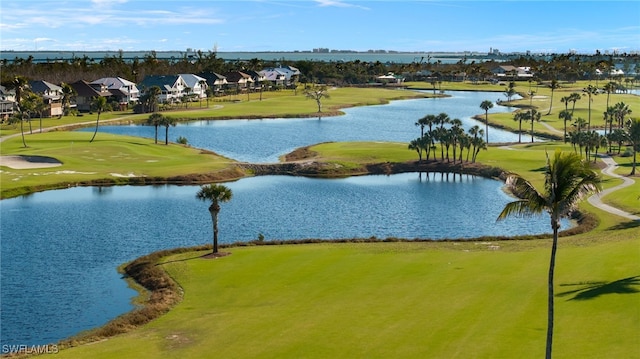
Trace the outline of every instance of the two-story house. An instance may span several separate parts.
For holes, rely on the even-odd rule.
[[[95,97],[111,97],[112,95],[105,85],[99,84],[90,84],[89,82],[82,80],[74,82],[69,85],[77,92],[75,98],[78,111],[85,112],[92,111],[91,105]]]
[[[179,75],[147,75],[138,86],[144,96],[150,88],[156,86],[160,88],[161,92],[158,96],[158,103],[170,103],[179,102],[186,93],[184,90],[188,87],[183,78]]]
[[[32,91],[42,97],[43,101],[48,108],[41,114],[46,117],[51,117],[60,116],[63,114],[62,101],[63,96],[62,87],[42,80],[32,81],[29,84]]]
[[[207,97],[207,86],[208,88],[207,80],[203,77],[193,74],[178,74],[182,78],[186,85],[190,90],[190,94],[194,95],[195,98],[199,100]]]
[[[105,86],[114,98],[120,105],[122,109],[125,109],[128,104],[137,102],[140,96],[140,92],[136,84],[130,81],[120,77],[106,77],[95,80],[90,83],[93,86]]]

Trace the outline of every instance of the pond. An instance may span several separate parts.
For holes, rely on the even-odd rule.
[[[331,141],[375,141],[408,142],[420,136],[420,128],[415,126],[416,121],[427,114],[447,113],[451,119],[458,118],[463,122],[463,127],[467,130],[475,125],[485,128],[483,123],[470,117],[485,113],[479,106],[482,101],[501,98],[501,93],[457,91],[447,93],[452,97],[419,99],[395,101],[385,105],[365,106],[344,109],[345,115],[319,118],[308,118],[249,120],[221,120],[195,121],[179,124],[174,128],[169,128],[169,141],[174,141],[180,136],[185,137],[191,146],[210,150],[229,158],[244,162],[259,163],[277,162],[279,157],[300,147]],[[101,126],[98,131],[142,137],[153,138],[155,131],[152,126],[128,125],[126,126]],[[518,142],[518,135],[504,130],[489,128],[489,142]],[[513,108],[495,105],[488,114],[511,112]],[[164,138],[164,130],[160,129],[159,140]],[[94,128],[85,128],[80,131],[94,131]],[[316,106],[310,101],[309,106]]]
[[[99,325],[132,308],[130,301],[135,294],[120,277],[115,268],[121,264],[157,250],[211,243],[212,232],[208,204],[196,200],[197,186],[168,186],[83,187],[39,193],[1,201],[1,258],[2,344],[42,344],[56,341]],[[255,240],[261,232],[267,240],[311,238],[320,239],[386,237],[421,238],[464,238],[491,235],[537,234],[549,232],[547,216],[530,219],[510,219],[496,223],[496,218],[505,204],[513,199],[503,192],[503,184],[499,181],[464,175],[406,173],[387,176],[381,175],[334,179],[318,179],[283,176],[271,176],[248,178],[226,184],[235,192],[232,201],[223,204],[220,216],[220,243]]]
[[[195,200],[196,187],[156,186],[150,187],[78,188],[40,193],[24,197],[1,201],[0,298],[2,302],[0,344],[42,344],[56,341],[102,324],[133,307],[129,301],[135,294],[120,277],[115,267],[156,250],[209,243],[211,235],[210,220],[206,205]],[[254,240],[261,234],[270,239],[378,237],[429,238],[466,238],[487,235],[510,235],[548,232],[546,219],[494,221],[499,211],[509,199],[500,182],[467,176],[423,175],[371,176],[332,180],[270,176],[244,179],[228,184],[234,191],[234,199],[223,207],[220,220],[222,242]],[[453,92],[449,98],[394,101],[389,104],[345,109],[345,116],[296,119],[198,121],[182,124],[170,129],[170,140],[184,135],[192,146],[209,149],[236,160],[257,163],[278,161],[278,157],[300,147],[328,141],[409,141],[419,136],[420,130],[414,123],[424,115],[444,112],[463,121],[465,128],[483,124],[470,117],[483,112],[478,106],[483,100],[502,97],[501,93]],[[101,126],[101,131],[153,138],[154,128],[147,126]],[[490,142],[517,142],[517,135],[490,127]],[[508,112],[511,108],[496,105],[489,113]]]

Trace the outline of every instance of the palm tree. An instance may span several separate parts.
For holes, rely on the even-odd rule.
[[[573,115],[575,108],[576,102],[582,98],[582,95],[579,93],[574,92],[569,95],[569,101],[573,103],[572,105],[572,109],[571,114]]]
[[[561,88],[557,80],[556,79],[552,79],[550,84],[549,85],[550,90],[551,88],[550,106],[547,115],[550,115],[551,113],[553,101],[553,97],[555,89]]]
[[[423,143],[424,142],[422,137],[413,140],[409,143],[408,148],[410,150],[415,150],[417,153],[419,157],[419,163],[423,162],[422,161]]]
[[[168,145],[168,134],[169,128],[170,126],[174,126],[176,125],[176,121],[174,118],[166,116],[162,116],[160,124],[161,125],[165,126],[165,145]]]
[[[153,86],[148,89],[148,90],[146,94],[147,98],[147,111],[152,112],[156,112],[156,108],[158,103],[158,97],[162,92],[161,88],[158,86]]]
[[[158,128],[160,125],[162,121],[164,116],[162,114],[156,113],[152,113],[148,118],[146,122],[147,124],[152,125],[154,126],[155,130],[155,144],[159,143],[158,142]]]
[[[563,120],[564,126],[564,141],[566,144],[567,138],[567,122],[572,120],[572,116],[571,112],[567,110],[564,110],[559,113],[558,118]]]
[[[596,96],[598,91],[597,87],[590,85],[587,86],[587,87],[582,90],[587,94],[589,103],[588,106],[588,114],[587,131],[590,131],[591,117],[591,108],[592,96]]]
[[[485,112],[485,129],[486,139],[486,143],[489,143],[488,134],[488,110],[492,108],[493,108],[493,102],[489,101],[490,100],[485,100],[480,104],[480,108],[482,108]]]
[[[535,142],[534,141],[534,122],[539,122],[542,114],[534,109],[531,109],[530,114],[529,112],[528,120],[531,121],[531,129],[530,133],[531,137],[531,143]]]
[[[26,149],[27,146],[24,135],[24,129],[23,122],[29,118],[28,111],[25,111],[22,107],[23,94],[29,89],[28,81],[25,77],[21,76],[16,76],[11,82],[10,86],[15,92],[15,102],[16,112],[18,116],[20,122],[22,139],[23,145]]]
[[[200,187],[202,188],[196,193],[196,198],[202,201],[211,201],[211,204],[208,209],[211,215],[213,227],[213,252],[214,254],[218,253],[218,215],[220,211],[220,202],[227,202],[231,200],[233,195],[231,189],[223,185],[215,184],[211,184]]]
[[[591,192],[600,190],[600,179],[596,173],[590,169],[587,163],[581,161],[581,157],[574,153],[563,153],[558,149],[552,160],[547,159],[547,165],[545,171],[545,192],[541,193],[528,181],[517,175],[513,174],[508,177],[507,183],[521,199],[508,203],[497,218],[501,220],[513,215],[520,216],[529,216],[547,212],[551,218],[551,225],[553,232],[553,237],[548,277],[548,319],[546,341],[546,358],[551,359],[554,321],[554,273],[560,220],[569,216],[584,195]]]
[[[70,85],[66,83],[62,83],[61,88],[62,86],[62,101],[63,111],[64,115],[68,115],[70,111],[71,103],[71,102],[73,98],[77,93],[75,89]]]
[[[618,86],[617,85],[615,82],[611,81],[610,82],[606,84],[603,88],[603,89],[607,94],[606,108],[607,107],[609,107],[609,104],[610,94],[616,90]]]
[[[627,126],[627,139],[631,142],[633,154],[632,170],[630,175],[636,175],[636,163],[637,165],[636,156],[638,151],[640,151],[640,119],[633,119],[628,121]]]
[[[98,130],[100,114],[106,110],[107,108],[107,101],[106,97],[102,96],[98,96],[93,99],[91,106],[97,111],[96,126],[94,133],[90,141],[90,144],[94,140]]]
[[[521,143],[522,125],[522,121],[527,121],[530,115],[529,112],[522,111],[520,112],[516,112],[513,119],[519,123],[519,128],[518,132],[519,138],[518,143]]]

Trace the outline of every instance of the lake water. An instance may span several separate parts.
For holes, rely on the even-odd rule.
[[[100,325],[132,308],[130,300],[135,294],[120,277],[116,270],[119,265],[156,250],[211,243],[211,225],[207,205],[194,199],[198,186],[162,186],[75,188],[37,193],[0,202],[0,298],[2,305],[0,343],[9,345],[50,343]],[[525,220],[511,219],[496,224],[495,219],[509,198],[498,181],[468,176],[422,175],[413,173],[388,176],[368,176],[333,180],[270,176],[244,179],[227,184],[234,192],[234,199],[223,206],[220,218],[221,243],[256,239],[261,232],[267,240],[273,239],[378,237],[427,238],[433,239],[544,233],[548,232],[548,218]],[[204,121],[182,124],[169,130],[171,138],[186,137],[193,146],[210,149],[234,159],[251,162],[276,162],[279,156],[299,147],[327,141],[408,141],[419,136],[420,130],[413,124],[424,114],[446,112],[453,118],[460,118],[467,128],[480,123],[469,118],[483,111],[478,106],[483,100],[500,98],[500,93],[455,92],[451,98],[396,101],[386,105],[345,109],[346,115],[320,119],[299,119]],[[147,126],[103,126],[101,131],[152,137],[155,130]],[[517,135],[490,128],[490,142],[516,141]],[[510,111],[507,107],[495,106],[490,113]]]
[[[99,325],[132,308],[130,300],[135,294],[120,277],[115,268],[119,265],[156,250],[210,243],[212,234],[208,204],[196,200],[197,186],[126,186],[102,188],[83,187],[43,192],[1,201],[1,302],[2,344],[42,344],[56,341]],[[502,182],[471,176],[432,174],[405,173],[388,176],[379,175],[338,179],[318,179],[283,176],[254,177],[228,183],[234,194],[233,201],[223,204],[220,219],[220,243],[254,240],[261,232],[267,240],[309,238],[319,239],[386,237],[419,238],[463,238],[490,235],[549,233],[548,218],[512,219],[496,223],[496,219],[504,205],[512,199],[502,191]]]
[[[195,121],[181,124],[169,129],[169,140],[174,141],[180,136],[187,138],[189,145],[214,151],[219,154],[239,161],[256,163],[277,162],[279,157],[300,147],[331,141],[375,141],[408,142],[420,136],[420,128],[415,126],[415,121],[428,114],[447,113],[451,119],[458,118],[463,122],[463,127],[467,130],[475,125],[485,128],[484,123],[471,119],[473,115],[485,113],[479,106],[482,101],[489,100],[494,101],[505,96],[501,93],[456,91],[447,93],[452,97],[394,101],[389,104],[357,107],[344,109],[345,115],[317,118],[246,120],[223,120]],[[126,126],[101,126],[98,131],[152,138],[155,132],[153,126],[128,125]],[[519,135],[503,130],[489,128],[489,142],[517,142]],[[510,112],[515,109],[495,104],[488,114]],[[164,130],[159,129],[159,140],[164,138]],[[81,130],[92,132],[95,128],[86,128]],[[316,106],[311,100],[308,106]]]

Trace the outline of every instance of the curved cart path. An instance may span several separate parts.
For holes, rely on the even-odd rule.
[[[616,178],[621,178],[624,182],[620,185],[609,188],[597,194],[592,195],[588,198],[588,202],[592,205],[607,212],[632,220],[640,221],[640,216],[635,215],[603,203],[602,204],[601,198],[612,192],[629,186],[634,184],[634,180],[630,178],[616,174],[614,171],[618,166],[614,159],[609,156],[603,155],[599,156],[606,165],[606,166],[601,172],[606,175]]]

